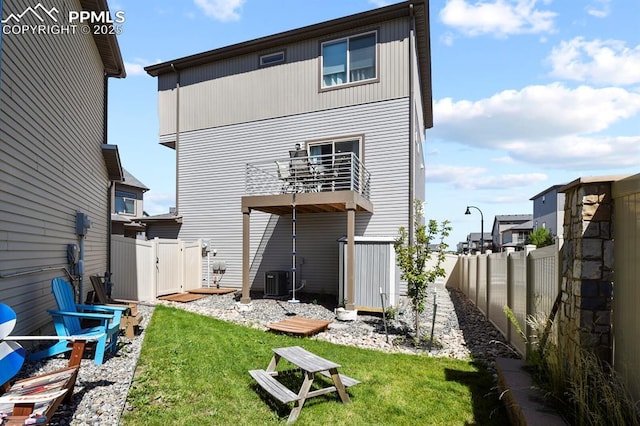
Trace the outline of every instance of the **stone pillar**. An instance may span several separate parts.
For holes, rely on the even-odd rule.
[[[558,315],[560,334],[566,334],[559,339],[560,344],[570,343],[593,350],[602,361],[612,362],[612,331],[611,327],[613,286],[613,201],[610,181],[599,181],[580,179],[565,187],[564,235],[565,239],[562,251],[562,307]],[[572,348],[566,348],[569,354],[573,353]]]

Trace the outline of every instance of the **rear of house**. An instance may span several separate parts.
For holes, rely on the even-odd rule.
[[[304,286],[303,291],[338,295],[341,265],[339,239],[349,235],[388,243],[401,226],[412,226],[412,199],[424,199],[424,162],[422,148],[426,128],[432,127],[428,2],[414,0],[146,67],[148,74],[158,77],[160,142],[176,151],[177,212],[182,218],[179,239],[209,241],[209,247],[227,266],[221,285],[243,288],[246,302],[248,290],[263,291],[266,274],[272,271],[296,272],[296,286]],[[321,184],[301,188],[290,186],[288,164],[297,144],[311,164],[313,177],[324,176]],[[354,160],[347,174],[352,184],[342,187],[338,178],[329,181],[318,166],[334,165],[345,155]],[[344,265],[347,282],[355,278],[355,265]],[[297,211],[293,222],[293,204]]]
[[[52,277],[65,276],[64,268],[68,270],[67,244],[83,245],[86,283],[90,274],[103,274],[107,268],[110,213],[111,181],[122,179],[117,147],[106,145],[107,78],[126,76],[115,36],[85,34],[81,32],[46,33],[18,32],[21,24],[66,25],[69,11],[108,11],[106,0],[90,0],[76,1],[50,0],[45,5],[11,0],[5,0],[3,6],[3,26],[12,30],[2,32],[2,46],[0,92],[0,185],[2,196],[0,207],[0,300],[13,308],[18,314],[17,334],[31,332],[51,322],[47,310],[54,306],[50,285]],[[76,219],[78,212],[87,227],[84,239],[76,231]],[[35,18],[33,6],[45,21],[32,22]]]

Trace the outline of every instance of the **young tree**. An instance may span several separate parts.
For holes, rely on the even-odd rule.
[[[396,252],[398,265],[401,271],[401,278],[407,282],[407,292],[412,304],[415,315],[415,326],[416,338],[419,338],[419,316],[424,310],[428,285],[434,283],[437,278],[445,276],[445,272],[441,265],[445,258],[445,250],[448,246],[444,243],[444,239],[448,236],[452,228],[449,225],[449,221],[446,220],[439,224],[434,220],[429,220],[428,225],[423,223],[423,209],[421,201],[415,199],[414,206],[414,237],[411,245],[408,231],[403,227],[399,227],[399,233],[394,242],[394,248]],[[426,265],[434,253],[431,242],[438,239],[438,248],[435,266],[427,270]]]
[[[529,244],[532,244],[539,248],[551,245],[554,243],[553,237],[549,229],[543,228],[538,228],[530,234],[528,238]]]

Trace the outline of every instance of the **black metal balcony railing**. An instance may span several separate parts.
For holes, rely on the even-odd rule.
[[[290,193],[304,193],[342,191],[348,190],[355,191],[368,198],[370,193],[370,174],[355,154],[350,152],[331,155],[326,155],[299,157],[290,158],[261,163],[246,164],[245,191],[247,195],[272,195]]]

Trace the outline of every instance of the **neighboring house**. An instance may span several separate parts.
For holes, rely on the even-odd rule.
[[[123,178],[117,147],[106,143],[107,90],[109,77],[125,77],[125,71],[116,37],[111,35],[77,33],[73,34],[39,33],[35,35],[26,30],[23,34],[2,34],[2,45],[0,93],[0,187],[2,191],[0,206],[0,299],[16,311],[18,318],[15,334],[27,334],[49,325],[52,321],[47,311],[55,306],[50,285],[52,278],[66,275],[64,269],[69,269],[67,244],[75,244],[79,249],[74,253],[83,258],[84,272],[74,282],[86,292],[89,274],[102,274],[109,269],[109,221],[110,186]],[[66,18],[63,11],[84,10],[99,14],[109,10],[105,0],[82,1],[52,0],[46,2],[46,7],[60,11],[57,17],[60,24]],[[23,14],[27,7],[36,5],[30,2],[5,0],[3,6],[3,20],[13,13],[14,18],[3,25],[13,25],[15,17],[22,14],[20,23],[26,25],[41,24],[31,12]]]
[[[177,214],[175,208],[170,208],[170,212],[168,213],[150,216],[147,215],[137,220],[141,223],[145,225],[145,231],[146,239],[150,240],[155,238],[170,239],[178,239],[180,230],[182,223],[182,216]]]
[[[471,233],[467,235],[467,241],[458,243],[458,253],[463,254],[473,254],[480,253],[480,249],[481,245],[480,239],[481,233]],[[492,239],[492,235],[489,233],[484,233],[482,245],[484,245],[485,252],[488,250],[493,250]]]
[[[502,245],[503,249],[508,247],[512,247],[518,250],[522,250],[528,242],[528,238],[530,234],[533,230],[533,221],[528,221],[521,224],[516,225],[503,231],[502,238]]]
[[[115,183],[111,215],[111,233],[115,235],[123,235],[130,238],[136,238],[140,235],[145,236],[145,226],[139,219],[143,217],[144,212],[143,203],[144,193],[149,190],[145,185],[132,175],[125,169],[123,169],[123,181]]]
[[[148,74],[158,77],[160,142],[176,150],[177,212],[184,219],[178,235],[183,240],[205,239],[226,264],[225,285],[243,288],[242,303],[249,303],[249,290],[263,290],[267,271],[296,269],[296,285],[305,285],[304,292],[339,294],[341,262],[338,239],[347,236],[344,266],[348,309],[354,307],[355,265],[355,237],[382,237],[383,242],[396,235],[400,226],[413,228],[413,199],[424,199],[424,162],[422,150],[426,128],[432,127],[432,111],[428,1],[413,0],[146,67]],[[292,221],[292,205],[296,206],[296,221]]]
[[[560,184],[552,186],[529,199],[533,202],[533,230],[540,228],[548,229],[551,233],[554,239],[563,237],[564,210],[565,200],[565,194],[557,191],[567,184]]]
[[[506,245],[515,247],[519,245],[523,246],[526,241],[526,237],[532,230],[532,214],[517,214],[513,215],[495,215],[491,236],[495,252],[501,252]]]

